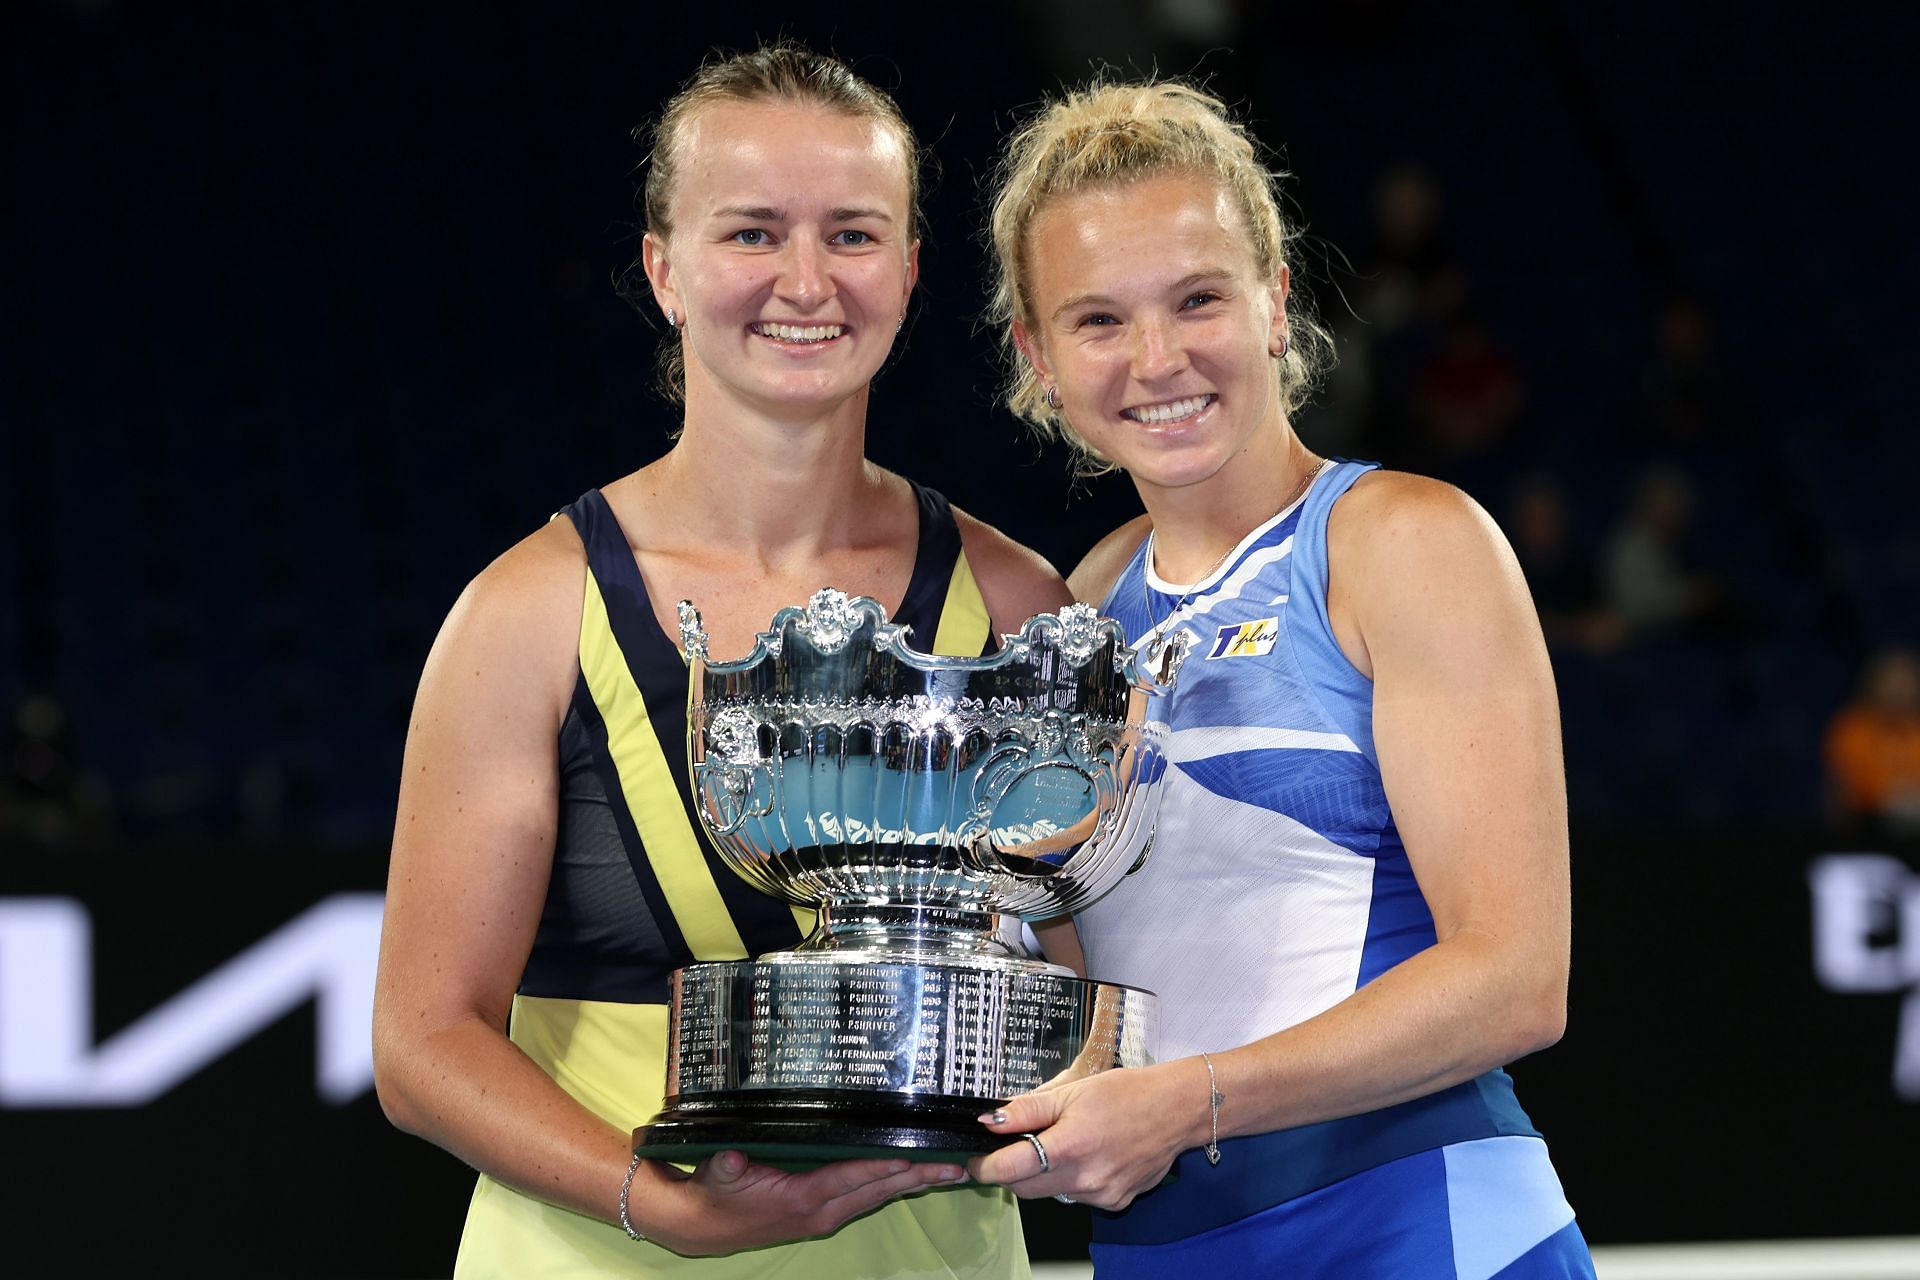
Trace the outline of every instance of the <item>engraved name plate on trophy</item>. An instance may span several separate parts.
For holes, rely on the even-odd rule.
[[[975,1117],[1054,1078],[1150,1062],[1156,1005],[1151,992],[1080,977],[1025,950],[1020,922],[1065,915],[1106,893],[1148,856],[1164,768],[1164,713],[1154,714],[1184,655],[1184,633],[1142,655],[1130,650],[1118,624],[1082,604],[1034,617],[987,658],[938,657],[917,652],[877,602],[823,589],[803,608],[782,609],[743,660],[710,662],[697,610],[681,603],[682,643],[692,667],[687,742],[697,811],[727,865],[760,890],[818,910],[818,927],[798,947],[749,960],[697,963],[672,974],[665,1109],[634,1135],[638,1152],[686,1162],[725,1148],[788,1164],[879,1152],[950,1160],[994,1145]]]

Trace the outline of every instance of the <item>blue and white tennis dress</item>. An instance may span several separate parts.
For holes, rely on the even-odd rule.
[[[1175,626],[1196,638],[1168,706],[1170,771],[1152,856],[1143,868],[1077,918],[1090,973],[1158,992],[1163,1060],[1243,1045],[1311,1018],[1435,941],[1435,929],[1387,804],[1372,735],[1372,685],[1342,654],[1328,621],[1326,528],[1333,503],[1374,463],[1329,462],[1300,500],[1249,534],[1208,581],[1186,589],[1157,579],[1141,546],[1102,606],[1140,644]],[[1458,1279],[1593,1276],[1591,1260],[1540,1137],[1515,1099],[1509,1075],[1498,1069],[1438,1093],[1366,1114],[1223,1142],[1217,1168],[1193,1150],[1178,1159],[1174,1179],[1117,1214],[1095,1214],[1093,1256],[1099,1278],[1225,1274]]]

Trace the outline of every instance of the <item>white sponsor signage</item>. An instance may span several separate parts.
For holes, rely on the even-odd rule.
[[[1904,1100],[1920,1102],[1920,876],[1898,859],[1881,853],[1830,854],[1817,859],[1808,871],[1812,891],[1814,964],[1817,977],[1828,990],[1850,993],[1905,993],[1897,1035],[1893,1073],[1894,1091]]]
[[[328,1102],[346,1104],[365,1092],[372,1084],[371,1016],[383,899],[377,892],[333,894],[97,1045],[93,1039],[92,920],[83,904],[67,897],[0,898],[0,1106],[15,1108],[129,1108],[150,1102],[310,999],[314,1002],[316,1022],[315,1089]]]

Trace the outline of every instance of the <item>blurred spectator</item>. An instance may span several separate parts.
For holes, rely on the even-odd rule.
[[[1622,440],[1630,454],[1657,459],[1686,471],[1698,484],[1703,501],[1698,524],[1718,537],[1741,528],[1755,528],[1779,514],[1771,497],[1782,483],[1791,483],[1767,433],[1752,431],[1753,423],[1766,420],[1768,408],[1751,403],[1738,383],[1725,374],[1715,349],[1713,317],[1700,298],[1680,292],[1667,297],[1653,321],[1653,356],[1643,372],[1639,394],[1639,413],[1630,435]]]
[[[113,838],[115,832],[102,782],[76,766],[66,712],[59,702],[46,694],[29,695],[18,704],[12,717],[4,774],[0,776],[0,838],[48,846],[97,844]]]
[[[1920,834],[1920,656],[1910,649],[1890,648],[1878,652],[1866,666],[1856,698],[1835,714],[1828,725],[1824,742],[1832,815],[1843,825],[1881,830],[1891,834]]]
[[[1557,479],[1544,473],[1525,477],[1514,490],[1505,527],[1525,576],[1549,646],[1555,649],[1578,648],[1601,654],[1617,649],[1625,631],[1616,615],[1600,603],[1591,560],[1575,543],[1571,535],[1571,521],[1565,491]]]
[[[1384,172],[1374,192],[1372,238],[1367,266],[1370,278],[1362,313],[1382,338],[1421,323],[1435,324],[1449,317],[1464,301],[1465,279],[1441,230],[1442,196],[1432,175],[1417,165],[1402,164]]]
[[[1439,344],[1443,321],[1462,304],[1466,280],[1441,229],[1442,195],[1431,174],[1416,164],[1398,164],[1382,173],[1373,189],[1370,232],[1357,266],[1360,282],[1348,306],[1328,306],[1340,358],[1329,379],[1325,401],[1341,442],[1358,440],[1357,451],[1397,455],[1396,465],[1407,465],[1398,440],[1409,426],[1411,388],[1417,369]]]
[[[1708,443],[1726,419],[1725,391],[1711,356],[1712,325],[1704,307],[1689,294],[1671,296],[1661,310],[1656,333],[1657,347],[1654,362],[1648,371],[1644,390],[1650,426],[1657,446],[1670,450]]]
[[[1604,602],[1630,634],[1688,629],[1715,620],[1724,596],[1713,578],[1695,567],[1689,542],[1696,502],[1694,486],[1684,473],[1669,467],[1653,467],[1640,476],[1628,517],[1611,533],[1603,554]]]
[[[1465,305],[1445,321],[1440,349],[1421,367],[1414,385],[1414,404],[1424,452],[1430,456],[1431,469],[1445,475],[1452,471],[1452,463],[1485,455],[1505,442],[1524,401],[1524,392],[1519,371],[1512,359],[1493,342],[1479,316]]]

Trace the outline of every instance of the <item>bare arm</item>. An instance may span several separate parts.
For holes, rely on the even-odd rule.
[[[1070,968],[1081,977],[1087,976],[1084,956],[1072,915],[1064,915],[1051,919],[1029,922],[1047,960]]]
[[[375,1008],[375,1079],[383,1107],[395,1124],[522,1188],[574,1209],[606,1216],[606,1171],[624,1172],[620,1137],[565,1094],[504,1036],[510,1000],[532,942],[548,877],[555,838],[558,784],[555,745],[570,681],[566,632],[578,626],[581,560],[551,525],[498,561],[470,585],[454,606],[427,660],[409,727],[389,881]]]
[[[1570,943],[1567,819],[1557,700],[1547,654],[1521,572],[1500,532],[1483,511],[1455,489],[1416,477],[1383,473],[1363,480],[1337,509],[1328,534],[1334,581],[1329,607],[1343,650],[1374,683],[1374,734],[1388,800],[1435,924],[1437,944],[1376,979],[1326,1015],[1244,1052],[1216,1058],[1225,1089],[1237,1084],[1255,1097],[1255,1107],[1230,1122],[1233,1133],[1258,1132],[1391,1105],[1458,1083],[1555,1042],[1563,1032]],[[1310,1097],[1287,1101],[1270,1095],[1299,1087],[1303,1076],[1317,1080]]]
[[[1221,1136],[1271,1131],[1386,1107],[1458,1083],[1555,1041],[1562,1031],[1570,938],[1565,801],[1555,694],[1545,651],[1519,570],[1493,523],[1458,491],[1414,476],[1370,475],[1336,506],[1329,536],[1334,584],[1329,606],[1343,650],[1374,682],[1374,732],[1387,794],[1436,927],[1437,942],[1315,1018],[1247,1046],[1212,1055],[1225,1101],[1220,1111]],[[1066,1192],[1103,1207],[1121,1207],[1161,1177],[1175,1155],[1209,1138],[1205,1067],[1187,1059],[1093,1079],[1016,1101],[1003,1131],[1043,1127],[1054,1172],[1035,1178],[1037,1160],[1012,1148],[975,1163],[982,1181],[1015,1181],[1022,1196]]]
[[[609,1222],[630,1160],[631,1135],[604,1122],[569,1095],[505,1036],[511,998],[533,942],[552,863],[558,802],[557,735],[572,688],[585,559],[571,529],[557,522],[532,536],[478,577],[451,611],[423,672],[406,748],[377,984],[374,1028],[376,1085],[384,1110],[398,1127],[424,1137],[512,1188]],[[691,1253],[719,1252],[830,1231],[846,1219],[938,1175],[938,1167],[887,1161],[848,1163],[797,1176],[762,1168],[730,1152],[709,1160],[691,1177],[648,1161],[634,1181],[631,1215],[641,1230],[668,1247]]]

